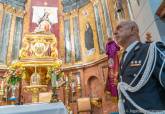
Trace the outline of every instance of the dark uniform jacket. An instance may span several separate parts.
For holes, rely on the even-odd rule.
[[[161,78],[159,80],[159,72],[164,59],[165,59],[158,51],[157,55],[157,59],[155,68],[150,78],[146,84],[146,85],[142,87],[139,91],[133,93],[129,92],[128,93],[132,100],[138,105],[143,108],[147,110],[165,110],[165,64],[162,70]],[[139,42],[128,54],[120,70],[119,76],[119,80],[120,82],[122,78],[122,81],[127,83],[130,84],[132,80],[133,80],[143,64],[147,54],[148,50],[150,44],[144,44]],[[142,114],[125,98],[122,94],[122,97],[126,113],[127,114]],[[163,43],[159,42],[158,41],[157,46],[161,51],[165,51],[165,46]],[[138,78],[136,80],[132,85],[135,86],[139,81],[144,71],[144,69],[140,74]],[[161,79],[162,85],[160,82]]]

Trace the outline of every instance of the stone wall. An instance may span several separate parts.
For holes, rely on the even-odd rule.
[[[162,32],[162,36],[161,36],[160,32],[164,29],[159,29],[159,27],[161,28],[161,26],[165,24],[157,15],[156,17],[156,11],[158,8],[162,0],[156,0],[158,1],[150,0],[139,0],[139,5],[136,0],[127,0],[129,5],[131,6],[132,19],[136,21],[139,27],[140,33],[140,37],[143,42],[147,41],[146,40],[146,34],[149,33],[150,33],[153,41],[165,40],[160,38],[162,37],[163,38],[164,36],[164,32]],[[159,24],[162,23],[161,25]]]

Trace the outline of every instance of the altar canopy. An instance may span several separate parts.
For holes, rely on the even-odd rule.
[[[62,102],[57,102],[59,103],[39,103],[35,104],[19,105],[15,105],[1,106],[0,109],[0,114],[67,114],[67,110]]]

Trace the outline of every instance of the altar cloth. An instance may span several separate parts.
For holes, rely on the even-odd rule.
[[[0,114],[68,114],[67,111],[67,110],[62,102],[57,102],[59,103],[38,103],[32,104],[18,105],[14,105],[0,106]]]

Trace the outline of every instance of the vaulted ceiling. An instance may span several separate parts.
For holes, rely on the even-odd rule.
[[[90,1],[88,0],[62,0],[62,3],[64,7],[63,6],[63,10],[66,14],[66,12],[69,12],[73,10],[81,7],[85,5]]]

